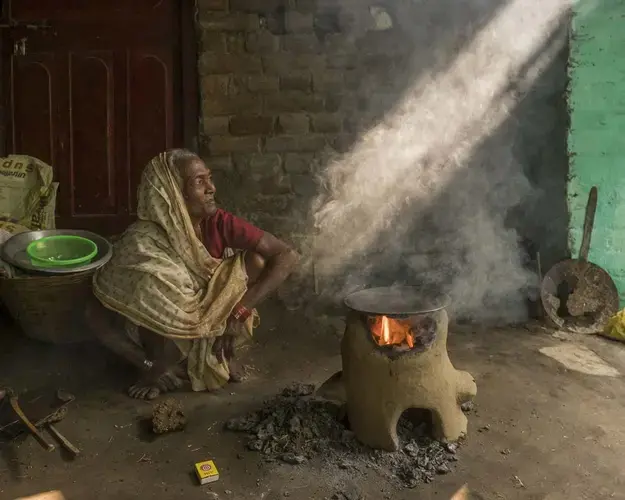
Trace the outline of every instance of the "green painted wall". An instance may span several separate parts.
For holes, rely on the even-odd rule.
[[[569,106],[571,121],[568,143],[570,158],[570,176],[567,195],[570,215],[569,243],[572,256],[578,256],[585,208],[590,187],[595,184],[598,188],[598,205],[589,259],[607,270],[614,279],[619,290],[622,305],[625,304],[625,0],[600,0],[585,8],[583,2],[577,6],[572,21],[569,74],[570,80]]]

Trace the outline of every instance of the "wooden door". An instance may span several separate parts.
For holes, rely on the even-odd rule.
[[[136,216],[136,190],[143,167],[158,152],[184,143],[184,126],[181,9],[178,0],[5,0],[4,15],[19,23],[16,28],[4,29],[8,68],[4,70],[6,91],[7,152],[38,157],[54,167],[56,180],[60,183],[57,202],[57,227],[87,229],[107,235],[121,232]],[[24,27],[25,22],[37,25],[43,22],[50,27],[35,30]],[[20,53],[24,37],[26,51]]]

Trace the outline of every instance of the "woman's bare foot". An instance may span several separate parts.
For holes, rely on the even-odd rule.
[[[246,366],[230,360],[229,365],[229,370],[230,374],[229,381],[231,383],[241,383],[248,379],[248,370]]]
[[[171,371],[166,371],[155,377],[153,374],[147,374],[143,377],[135,384],[129,388],[128,393],[131,397],[136,399],[153,400],[161,394],[177,390],[181,388],[184,382]]]

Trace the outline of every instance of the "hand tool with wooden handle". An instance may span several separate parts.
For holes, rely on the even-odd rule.
[[[50,452],[55,450],[54,444],[48,442],[45,438],[41,433],[26,416],[21,409],[19,405],[18,398],[16,394],[10,394],[9,399],[11,406],[17,415],[20,419],[26,426],[31,433],[43,448]]]
[[[75,456],[80,455],[80,450],[71,443],[54,425],[50,423],[47,427],[49,431],[50,431],[66,450],[70,452]]]
[[[80,450],[73,445],[54,425],[64,419],[67,413],[67,406],[62,406],[56,411],[37,423],[37,427],[43,426],[47,428],[52,435],[59,441],[64,448],[75,456],[80,455]]]

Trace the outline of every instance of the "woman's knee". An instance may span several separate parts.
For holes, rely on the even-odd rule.
[[[109,331],[117,314],[107,309],[92,295],[87,301],[84,317],[86,324],[97,338],[101,339],[109,336]]]
[[[264,270],[266,265],[266,261],[264,257],[256,252],[252,252],[248,251],[245,256],[245,267],[249,282],[253,282],[257,281]]]

